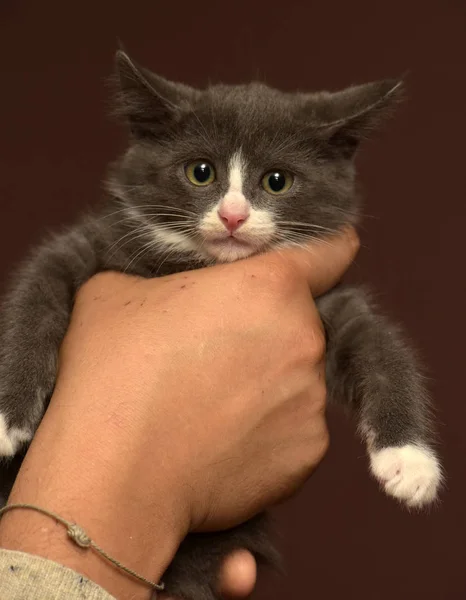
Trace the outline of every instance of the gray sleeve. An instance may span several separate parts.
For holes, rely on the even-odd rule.
[[[71,569],[41,557],[15,551],[0,549],[0,600],[62,600],[114,600],[116,599],[100,587]]]

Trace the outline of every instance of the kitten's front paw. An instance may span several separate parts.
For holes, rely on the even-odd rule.
[[[0,413],[0,457],[12,457],[20,447],[26,442],[30,441],[32,437],[31,432],[15,427],[8,428],[4,416]]]
[[[370,451],[370,464],[372,473],[382,484],[386,493],[404,502],[410,507],[421,507],[430,503],[436,499],[442,478],[441,468],[438,460],[431,450],[425,447],[411,444],[398,447],[388,447],[378,451]]]

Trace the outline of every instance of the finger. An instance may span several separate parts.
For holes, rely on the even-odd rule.
[[[306,279],[310,287],[313,296],[316,297],[324,293],[337,284],[353,261],[359,249],[359,238],[353,226],[343,229],[338,235],[329,237],[310,243],[304,247],[282,249],[279,254],[280,259],[292,264]]]
[[[224,600],[240,600],[249,597],[252,593],[256,584],[257,568],[256,562],[251,553],[245,550],[236,550],[229,555],[224,562],[220,574],[219,591]],[[178,598],[162,593],[157,596],[161,600],[181,600]]]
[[[240,599],[249,597],[252,593],[256,583],[257,571],[257,567],[255,559],[251,553],[245,550],[237,550],[227,557],[221,569],[220,578],[219,590],[223,598],[228,599]]]

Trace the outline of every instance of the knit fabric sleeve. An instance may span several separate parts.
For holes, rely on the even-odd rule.
[[[0,600],[114,600],[116,599],[99,586],[73,570],[47,559],[37,556],[27,554],[22,552],[0,549]]]

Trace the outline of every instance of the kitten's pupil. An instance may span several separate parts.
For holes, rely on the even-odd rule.
[[[193,174],[195,178],[199,183],[203,183],[207,182],[210,178],[212,173],[210,165],[206,163],[200,163],[195,166],[193,170]]]
[[[280,192],[284,188],[286,184],[286,180],[285,175],[279,172],[275,172],[269,175],[268,182],[270,189],[274,192]]]

